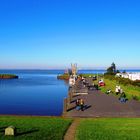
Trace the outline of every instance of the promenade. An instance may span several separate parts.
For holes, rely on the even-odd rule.
[[[71,106],[75,106],[75,103],[76,99],[80,98],[84,99],[85,105],[86,106],[84,110],[84,111],[79,110],[78,112],[75,108],[74,108],[70,110],[65,113],[64,114],[65,117],[88,117],[86,118],[95,117],[140,117],[140,102],[133,100],[127,101],[126,103],[122,103],[117,99],[119,98],[111,94],[109,95],[107,95],[103,93],[99,90],[94,89],[90,90],[89,89],[87,90],[88,94],[86,95],[78,95],[72,98],[72,100],[70,104]],[[85,89],[82,84],[81,81],[78,81],[75,88],[77,88],[76,90],[78,91],[79,89],[79,92]],[[91,79],[88,79],[89,81],[91,83]]]

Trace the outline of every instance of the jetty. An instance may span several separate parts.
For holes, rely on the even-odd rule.
[[[91,78],[85,78],[86,84],[84,85],[81,79],[78,78],[73,86],[70,86],[68,92],[68,97],[64,99],[63,112],[63,116],[66,117],[82,117],[86,118],[97,117],[140,117],[140,102],[135,100],[129,100],[125,103],[121,103],[117,97],[111,94],[108,95],[101,92],[96,85],[93,85],[93,78],[89,77]],[[84,111],[78,110],[76,110],[76,100],[79,99],[79,98],[84,100],[85,104],[85,106]]]
[[[0,79],[17,79],[20,78],[16,75],[12,74],[0,74]]]

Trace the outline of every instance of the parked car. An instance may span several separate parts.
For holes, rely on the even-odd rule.
[[[101,86],[105,86],[105,83],[104,82],[100,82],[99,84],[100,88]]]

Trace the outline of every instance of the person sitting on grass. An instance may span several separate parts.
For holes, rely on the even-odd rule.
[[[106,92],[106,94],[108,94],[112,93],[112,92],[109,88]]]

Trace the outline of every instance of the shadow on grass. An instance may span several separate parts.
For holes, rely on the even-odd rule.
[[[34,133],[39,131],[39,129],[33,129],[35,130],[31,130],[23,132],[18,133],[17,131],[16,136],[20,136],[29,134]]]
[[[0,129],[4,129],[8,127],[6,126],[2,127],[0,127]]]
[[[5,129],[8,127],[6,126],[4,127],[0,127],[0,133],[3,132],[5,132]]]
[[[39,131],[39,129],[29,130],[24,132],[17,132],[17,131],[18,130],[20,130],[20,128],[16,128],[16,132],[18,133],[16,133],[16,136],[19,136],[29,134],[34,133]],[[4,127],[0,127],[0,133],[4,133],[6,128],[8,127],[6,126]]]

